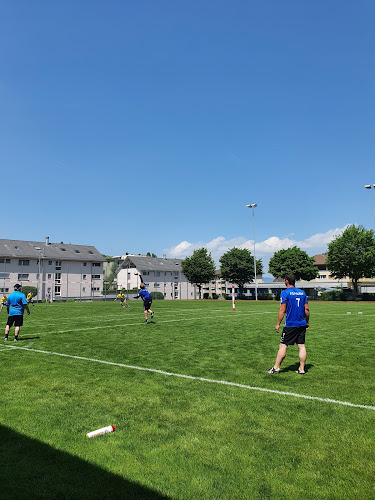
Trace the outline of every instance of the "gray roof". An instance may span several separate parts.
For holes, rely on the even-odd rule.
[[[182,259],[172,259],[143,256],[138,256],[128,255],[122,264],[122,268],[127,268],[129,264],[134,266],[140,271],[180,271]]]
[[[51,243],[30,241],[14,240],[0,239],[0,258],[14,258],[37,259],[41,256],[46,259],[50,259],[62,261],[89,261],[102,262],[106,260],[98,251],[95,247],[86,245],[79,245],[59,243]]]

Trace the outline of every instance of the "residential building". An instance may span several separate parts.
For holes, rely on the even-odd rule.
[[[117,275],[117,285],[118,289],[130,290],[134,289],[138,289],[141,282],[139,275],[141,274],[144,282],[150,292],[161,292],[165,299],[171,300],[180,299],[199,299],[198,288],[190,283],[181,271],[181,265],[182,259],[163,258],[134,255],[127,255],[119,268]]]
[[[103,263],[105,259],[95,247],[91,246],[60,243],[50,243],[48,236],[44,242],[0,239],[0,293],[9,293],[13,291],[14,284],[33,286],[37,289],[37,300],[43,300],[49,292],[53,299],[72,298],[88,299],[102,296],[103,284]]]

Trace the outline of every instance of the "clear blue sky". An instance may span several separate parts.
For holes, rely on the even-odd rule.
[[[251,211],[244,206],[255,201],[255,237],[259,256],[266,262],[274,250],[293,244],[302,246],[311,255],[324,250],[331,236],[351,222],[374,228],[373,194],[363,186],[375,182],[375,3],[371,0],[344,2],[338,0],[190,1],[64,0],[1,0],[0,5],[0,82],[1,238],[60,241],[94,245],[102,253],[114,255],[151,252],[183,257],[199,246],[207,245],[216,259],[231,245],[247,245],[252,249]]]

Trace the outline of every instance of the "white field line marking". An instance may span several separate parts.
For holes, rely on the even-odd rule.
[[[49,333],[55,333],[59,334],[68,333],[73,331],[78,332],[101,329],[105,328],[104,320],[100,326],[83,328],[74,327],[70,329],[64,330],[59,330],[52,332],[33,332],[34,335],[37,335]],[[205,320],[209,320],[218,318],[222,317],[226,317],[229,315],[220,315],[200,317],[181,318],[177,319],[156,321],[158,324],[176,322],[186,321]],[[131,326],[137,326],[145,323],[143,322],[138,322],[134,323],[113,325],[113,327],[117,327],[121,328]],[[261,313],[245,313],[241,315],[244,316],[258,314],[274,314],[270,312],[263,312]],[[231,317],[236,318],[236,314]]]
[[[10,348],[28,351],[37,353],[46,354],[92,362],[113,366],[130,369],[155,373],[163,375],[186,379],[223,385],[241,388],[245,389],[299,398],[329,403],[351,407],[373,410],[375,411],[375,406],[367,405],[363,405],[327,398],[323,398],[295,393],[264,388],[245,385],[228,381],[211,379],[175,373],[156,369],[141,367],[91,358],[66,354],[23,347],[9,346]]]

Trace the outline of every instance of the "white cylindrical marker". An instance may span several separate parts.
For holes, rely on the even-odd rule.
[[[89,438],[91,438],[100,435],[101,435],[115,431],[115,426],[111,425],[108,426],[91,432],[90,432],[85,435]]]

